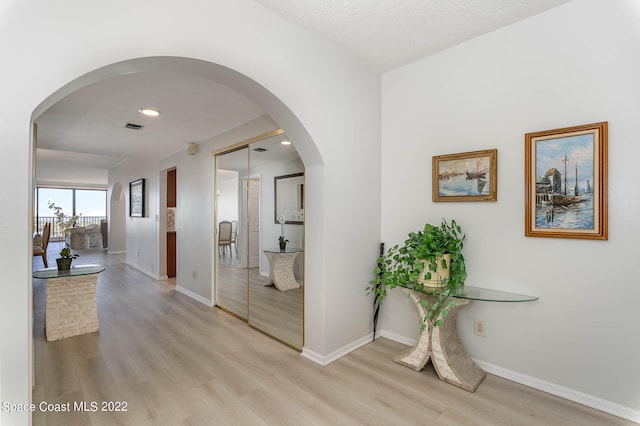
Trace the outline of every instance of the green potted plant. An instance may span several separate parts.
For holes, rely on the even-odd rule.
[[[452,219],[450,223],[443,219],[442,223],[438,226],[426,224],[422,230],[408,233],[408,238],[403,245],[395,245],[377,259],[377,265],[374,271],[375,277],[371,282],[370,290],[375,291],[378,302],[382,301],[389,290],[398,286],[425,293],[428,300],[421,299],[421,303],[426,309],[427,314],[423,321],[423,327],[440,326],[441,318],[447,315],[449,308],[455,307],[455,301],[451,297],[461,294],[467,276],[465,262],[462,252],[464,236],[459,225]]]
[[[70,247],[66,245],[60,252],[60,257],[56,259],[57,264],[58,266],[58,270],[69,270],[73,259],[79,258],[79,254],[72,254]]]
[[[279,243],[279,247],[281,251],[285,251],[286,249],[286,243],[290,241],[287,239],[282,235],[278,237]]]

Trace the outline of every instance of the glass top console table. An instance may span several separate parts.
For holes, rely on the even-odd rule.
[[[56,267],[52,267],[38,270],[33,272],[33,278],[43,279],[58,278],[64,277],[88,275],[100,273],[105,270],[105,266],[94,264],[87,264],[85,265],[80,265],[74,266],[68,270],[59,271]]]
[[[57,340],[82,334],[94,332],[99,330],[96,299],[96,289],[98,274],[106,270],[104,266],[93,264],[75,266],[65,271],[59,271],[55,267],[38,270],[33,272],[33,278],[46,280],[45,313],[45,325],[47,341]]]
[[[456,298],[479,301],[498,302],[528,302],[540,299],[536,296],[532,296],[514,293],[465,285],[462,294],[454,297]]]
[[[435,321],[419,333],[416,345],[407,351],[392,358],[395,362],[418,371],[422,369],[430,359],[440,379],[444,381],[469,391],[473,393],[486,376],[486,372],[479,367],[466,353],[460,341],[457,330],[457,316],[460,310],[472,301],[497,302],[529,302],[538,300],[538,297],[465,285],[462,294],[451,298],[455,301],[455,306],[449,309],[448,315],[444,316],[440,315],[437,319],[441,321],[439,326],[435,326]],[[406,288],[401,289],[407,293],[414,304],[421,322],[426,316],[430,306],[437,301],[435,297],[426,293]]]

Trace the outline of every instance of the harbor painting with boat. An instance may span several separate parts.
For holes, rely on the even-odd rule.
[[[608,240],[608,208],[607,204],[608,152],[608,122],[600,122],[570,127],[527,133],[525,135],[525,236],[540,237]]]
[[[488,150],[439,156],[433,157],[433,201],[497,201],[497,150]]]
[[[594,179],[594,134],[583,134],[560,138],[537,141],[535,148],[536,161],[535,206],[536,227],[544,228],[594,229],[593,183]]]

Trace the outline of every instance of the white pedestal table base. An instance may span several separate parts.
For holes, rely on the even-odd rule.
[[[428,328],[421,331],[415,346],[406,352],[392,358],[395,362],[413,369],[419,371],[431,360],[436,372],[441,380],[469,391],[474,392],[487,374],[467,355],[459,339],[457,331],[457,316],[459,311],[471,301],[464,299],[454,299],[456,304],[442,320],[441,325],[431,327],[431,334]],[[406,290],[416,307],[421,324],[425,314],[425,309],[419,302],[424,299],[430,304],[434,301],[422,293]]]
[[[296,280],[294,274],[294,261],[301,252],[280,252],[282,253],[264,251],[269,260],[270,270],[268,281],[266,285],[275,285],[277,289],[282,291],[299,288],[300,284]]]

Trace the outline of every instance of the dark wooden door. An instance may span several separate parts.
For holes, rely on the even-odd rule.
[[[171,231],[167,233],[167,276],[171,278],[176,276],[176,231]],[[174,169],[167,172],[167,208],[173,208],[177,207],[176,169]]]
[[[170,278],[176,276],[176,232],[167,232],[167,276]]]

